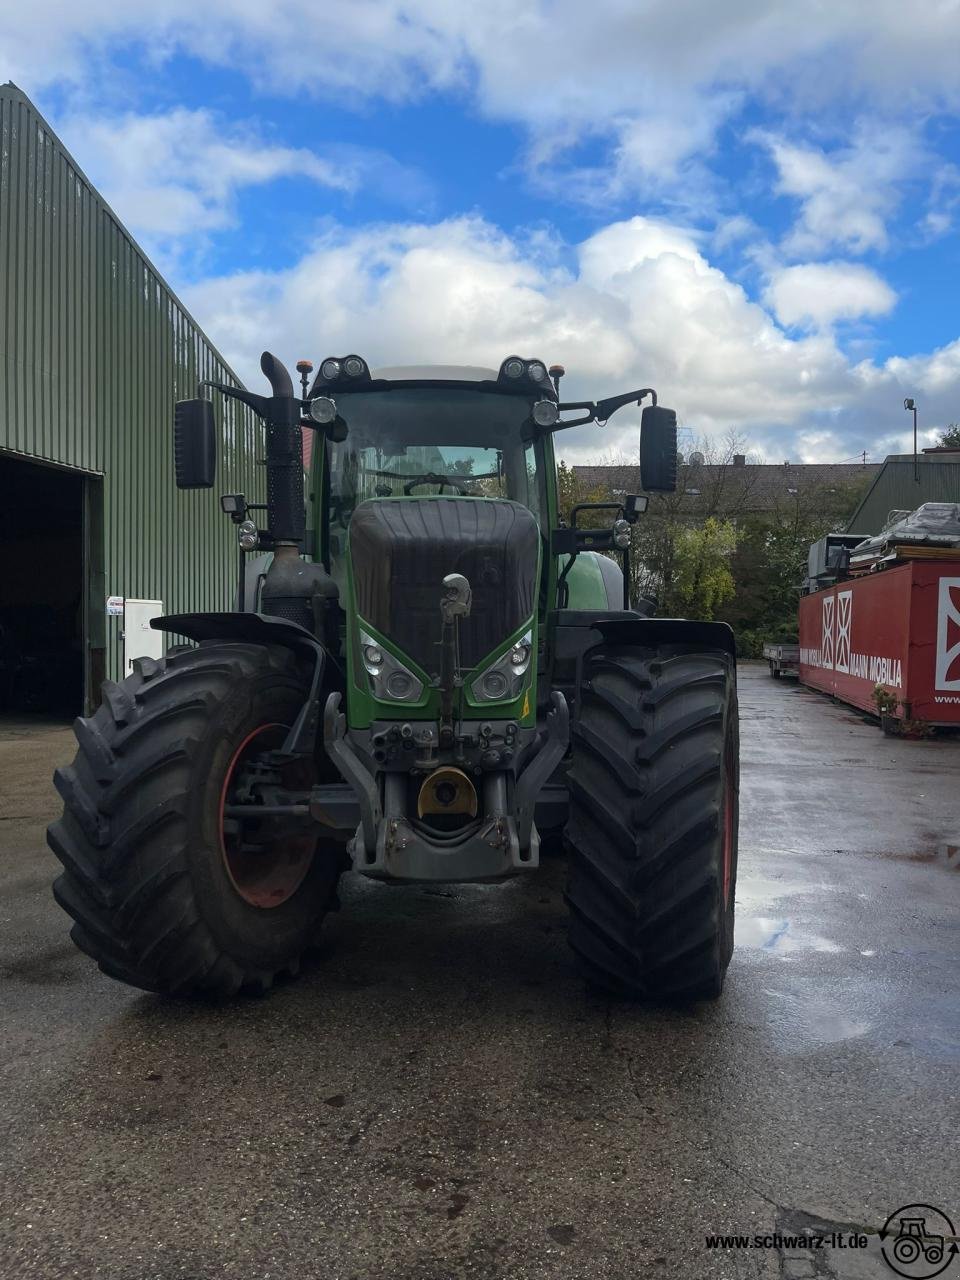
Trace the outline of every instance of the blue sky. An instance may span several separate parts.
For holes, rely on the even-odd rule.
[[[653,381],[692,436],[723,450],[736,433],[747,450],[780,459],[879,457],[906,444],[905,394],[916,396],[927,433],[960,417],[960,324],[954,297],[960,274],[960,6],[956,0],[856,3],[667,0],[491,0],[483,7],[438,0],[293,0],[255,7],[242,0],[157,0],[147,12],[120,11],[106,0],[39,0],[0,21],[0,73],[29,93],[234,366],[252,384],[264,345],[288,359],[356,348],[375,362],[497,362],[513,349],[566,363],[570,396],[606,394]],[[632,454],[636,426],[626,418],[601,437],[571,434],[564,447],[573,460]]]

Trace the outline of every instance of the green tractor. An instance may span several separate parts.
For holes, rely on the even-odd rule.
[[[93,717],[77,721],[78,755],[55,776],[65,810],[48,837],[65,870],[54,885],[57,901],[73,917],[72,939],[114,978],[151,991],[228,996],[242,989],[266,990],[277,976],[296,972],[325,915],[338,906],[337,884],[343,870],[389,882],[495,882],[538,869],[541,839],[562,837],[569,856],[569,941],[593,984],[632,997],[686,999],[719,995],[733,946],[738,827],[738,722],[733,634],[722,624],[653,618],[651,602],[629,600],[631,530],[648,499],[634,494],[610,504],[581,504],[564,525],[559,512],[553,437],[562,428],[605,421],[620,407],[647,401],[639,430],[644,491],[676,488],[676,416],[647,387],[597,402],[559,403],[560,366],[509,356],[498,370],[447,366],[371,370],[359,355],[299,363],[302,396],[285,368],[266,352],[261,361],[270,397],[218,384],[214,389],[249,406],[265,423],[266,506],[248,506],[243,495],[224,495],[242,549],[237,608],[156,618],[153,627],[191,641],[107,684]],[[176,482],[182,488],[211,488],[216,474],[215,408],[209,398],[179,402],[174,431]],[[582,505],[606,511],[606,527],[583,526]],[[302,439],[314,432],[306,495]]]

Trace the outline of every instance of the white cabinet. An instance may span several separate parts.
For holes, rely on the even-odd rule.
[[[166,640],[165,633],[150,628],[150,620],[163,614],[163,602],[158,600],[140,600],[126,598],[124,606],[123,634],[124,638],[124,675],[132,674],[134,659],[144,657],[159,659],[164,655]]]

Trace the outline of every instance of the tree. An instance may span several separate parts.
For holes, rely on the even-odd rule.
[[[938,439],[938,445],[941,447],[960,449],[960,424],[956,423],[951,423],[942,431]]]
[[[733,626],[742,656],[759,657],[764,640],[795,635],[799,587],[804,576],[810,544],[828,533],[843,530],[871,480],[865,471],[858,483],[842,482],[812,469],[800,483],[771,483],[771,468],[734,462],[735,455],[747,453],[743,440],[732,433],[716,447],[706,441],[697,443],[704,465],[689,462],[679,468],[677,492],[651,495],[648,511],[634,528],[632,537],[631,598],[655,597],[658,615],[723,620]],[[559,464],[561,509],[567,517],[574,502],[610,500],[611,490],[585,493],[572,468]],[[612,513],[584,513],[579,522],[585,525],[609,524]],[[610,467],[635,468],[639,459],[605,457],[599,461]],[[634,471],[613,479],[613,483],[634,485]]]
[[[735,594],[736,588],[729,564],[738,538],[731,522],[710,516],[701,524],[678,527],[673,534],[672,562],[670,582],[660,601],[663,615],[708,621],[713,619],[717,608]]]
[[[866,477],[860,484],[837,488],[820,484],[785,496],[766,516],[747,516],[738,521],[738,542],[730,564],[737,593],[719,608],[717,619],[728,622],[736,633],[739,653],[745,657],[761,656],[763,642],[796,637],[799,587],[805,574],[810,545],[828,533],[842,531],[870,482]]]

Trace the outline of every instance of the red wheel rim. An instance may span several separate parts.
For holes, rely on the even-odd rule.
[[[293,896],[302,883],[310,867],[316,847],[316,837],[283,830],[279,819],[273,818],[236,820],[226,819],[225,808],[230,800],[232,787],[249,757],[281,744],[288,730],[287,726],[266,723],[248,734],[235,751],[226,770],[220,796],[218,819],[221,854],[226,871],[238,895],[251,906],[262,909],[276,908]],[[312,779],[303,775],[311,772],[310,766],[295,762],[284,770],[284,784],[292,788],[308,786]]]

